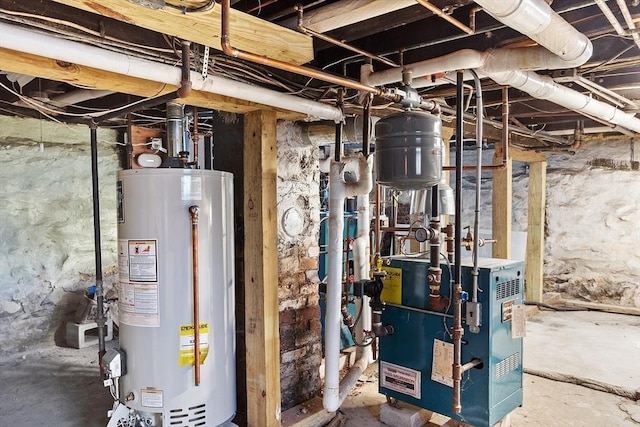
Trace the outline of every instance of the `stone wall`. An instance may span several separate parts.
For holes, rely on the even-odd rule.
[[[65,314],[74,311],[82,289],[92,284],[95,276],[89,127],[77,125],[62,125],[42,120],[13,118],[6,116],[0,116],[0,241],[0,353],[22,350],[53,339],[53,333],[61,324]],[[99,158],[103,256],[107,284],[113,283],[116,260],[116,226],[115,174],[119,163],[112,147],[116,139],[116,131],[99,129]]]
[[[593,141],[585,144],[573,154],[549,154],[547,163],[545,261],[544,271],[546,291],[562,292],[565,296],[597,302],[640,307],[640,210],[640,173],[636,159],[632,159],[632,149],[629,141]],[[526,163],[513,162],[513,231],[527,231],[528,168]],[[474,172],[465,172],[463,179],[463,193],[464,205],[463,226],[473,225],[475,178]],[[482,181],[480,229],[491,230],[491,172],[484,172]],[[475,151],[465,150],[465,164],[475,164]],[[486,150],[483,159],[485,165],[491,162],[493,150]]]
[[[319,183],[318,148],[302,142],[299,135],[299,128],[291,122],[279,122],[277,130],[278,138],[278,229],[281,372],[282,409],[285,410],[308,399],[320,389],[319,368],[322,356],[321,332],[318,287],[319,281],[317,272],[318,262],[319,198],[318,187]]]

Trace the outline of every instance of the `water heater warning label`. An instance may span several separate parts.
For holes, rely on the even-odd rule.
[[[182,324],[179,332],[180,338],[179,361],[179,366],[192,366],[195,362],[194,349],[195,345],[194,340],[194,324]],[[204,364],[204,362],[208,354],[209,348],[209,322],[201,322],[199,329],[199,337],[200,341],[199,345],[200,351],[200,365]]]
[[[380,376],[381,386],[394,391],[408,395],[417,399],[421,399],[421,372],[386,362],[381,361],[380,364],[381,375]]]
[[[157,277],[157,240],[129,240],[121,239],[118,243],[119,285],[119,295],[118,316],[121,323],[135,326],[156,327],[160,326],[159,311],[159,297]]]

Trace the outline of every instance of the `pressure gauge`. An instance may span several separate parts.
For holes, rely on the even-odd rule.
[[[422,243],[428,240],[428,233],[425,227],[417,227],[415,231],[415,238],[418,242]]]

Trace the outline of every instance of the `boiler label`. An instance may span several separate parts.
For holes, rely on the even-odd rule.
[[[179,366],[189,366],[194,365],[195,361],[194,349],[195,345],[194,332],[194,324],[181,324],[179,334],[180,338],[179,359]],[[201,322],[199,328],[199,341],[200,364],[203,364],[208,354],[209,348],[209,322]]]
[[[387,274],[383,281],[383,290],[381,295],[381,299],[386,302],[394,304],[402,304],[402,269],[400,268],[384,267],[382,268]]]
[[[408,395],[417,399],[421,399],[421,372],[411,369],[386,362],[380,362],[381,373],[380,378],[382,387],[404,394]]]
[[[453,370],[452,366],[453,354],[453,344],[436,339],[434,339],[432,365],[432,370],[431,379],[436,382],[452,387],[453,387]]]

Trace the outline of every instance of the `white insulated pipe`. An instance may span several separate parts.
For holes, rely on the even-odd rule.
[[[329,221],[327,281],[325,324],[325,381],[323,399],[323,406],[329,413],[338,410],[351,388],[349,384],[354,376],[356,381],[359,376],[349,375],[341,384],[339,378],[340,334],[342,319],[341,311],[344,213],[344,201],[346,197],[352,197],[371,193],[372,186],[372,155],[367,159],[360,153],[357,157],[347,158],[339,162],[332,159],[330,167],[329,184]],[[364,370],[366,360],[362,356],[357,364],[353,369]],[[347,171],[357,178],[355,182],[345,182],[345,175]]]
[[[181,79],[181,68],[154,62],[60,38],[0,22],[0,47],[98,69],[114,73],[162,83],[180,87]],[[205,80],[198,72],[191,72],[192,89],[235,98],[307,115],[314,118],[337,121],[343,120],[343,114],[338,108],[318,102],[243,83],[210,74]]]
[[[592,55],[593,47],[588,37],[578,31],[549,6],[545,0],[514,0],[510,1],[500,0],[474,0],[478,5],[482,6],[485,11],[497,20],[527,36],[559,57],[568,62],[577,62],[581,64],[585,63]]]
[[[355,281],[364,280],[370,279],[370,207],[370,194],[362,194],[357,196],[357,235],[354,245],[354,277]],[[369,307],[370,298],[363,295],[356,303],[356,312],[361,313],[358,323],[355,325],[356,339],[363,344],[366,338],[364,332],[366,330],[370,332],[372,319],[370,305]],[[356,350],[359,358],[364,358],[366,362],[365,369],[373,360],[373,353],[370,345]]]
[[[578,111],[594,117],[601,118],[610,123],[621,126],[635,132],[640,132],[640,120],[632,115],[618,109],[614,106],[594,99],[579,92],[557,83],[549,76],[545,76],[529,71],[514,70],[508,72],[484,73],[497,83],[503,85],[507,85],[521,90],[536,98],[546,100],[571,110]]]
[[[467,49],[437,58],[406,65],[405,68],[411,70],[414,79],[428,75],[466,69],[476,69],[479,74],[490,78],[499,84],[515,87],[539,99],[544,99],[566,108],[600,118],[635,132],[640,132],[640,119],[613,106],[556,83],[549,77],[536,74],[533,70],[577,67],[587,61],[592,52],[592,46],[588,38],[574,28],[549,7],[543,0],[521,0],[508,2],[503,0],[476,0],[487,12],[506,25],[518,30],[535,40],[550,51],[538,47],[509,49],[503,48],[483,52]],[[361,70],[361,81],[366,84],[377,86],[402,81],[402,70],[394,69],[373,73],[370,65],[364,65]]]

